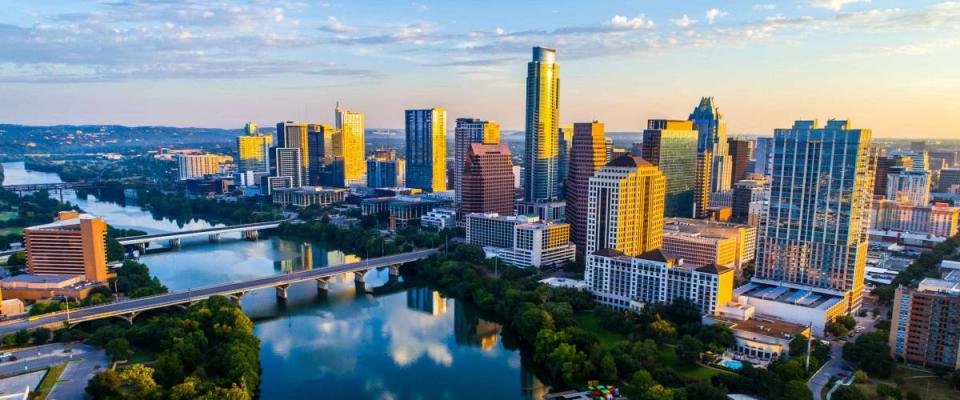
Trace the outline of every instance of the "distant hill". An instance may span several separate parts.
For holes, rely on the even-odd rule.
[[[121,152],[134,149],[164,147],[182,147],[206,145],[216,145],[232,142],[234,137],[242,133],[242,129],[224,129],[188,127],[184,128],[156,126],[145,126],[131,127],[119,125],[74,125],[32,126],[8,124],[0,124],[0,142],[5,143],[1,150],[5,155],[13,156],[31,153],[66,153],[106,151],[113,152]]]

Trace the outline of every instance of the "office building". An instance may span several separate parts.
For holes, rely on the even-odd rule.
[[[237,164],[238,170],[241,174],[249,172],[256,173],[269,173],[269,166],[270,148],[273,144],[273,136],[254,133],[253,135],[237,136],[237,151],[238,155]]]
[[[472,143],[465,155],[465,163],[461,177],[460,199],[458,206],[458,218],[462,221],[465,215],[472,213],[496,213],[504,215],[512,214],[514,209],[514,195],[512,165],[512,156],[507,144],[492,144]]]
[[[327,206],[344,202],[349,194],[347,189],[341,188],[326,188],[310,186],[304,186],[293,188],[280,188],[272,190],[271,193],[273,203],[281,206],[293,206],[299,208],[305,208],[313,205],[322,206]]]
[[[958,231],[958,217],[960,217],[960,208],[954,207],[946,203],[935,203],[931,205],[924,205],[920,206],[912,204],[902,199],[898,201],[878,197],[873,200],[870,229],[880,231],[892,231],[926,235],[942,238],[946,238],[956,235]]]
[[[431,109],[411,110],[406,110],[406,185],[412,188],[418,188],[428,192],[438,192],[446,190],[447,171],[446,130],[446,111],[440,107]]]
[[[559,147],[558,155],[559,159],[558,164],[558,179],[560,186],[560,196],[565,196],[566,187],[565,187],[570,168],[571,153],[573,144],[574,126],[571,124],[562,124],[559,129],[558,147]]]
[[[711,192],[712,172],[713,165],[712,161],[713,157],[710,150],[706,150],[696,154],[696,166],[695,185],[693,191],[693,204],[692,217],[701,219],[708,218],[710,214],[710,208],[713,195]],[[671,207],[676,209],[676,205]]]
[[[214,154],[177,154],[179,179],[182,180],[216,174],[220,172],[220,164],[227,159],[223,156]]]
[[[738,182],[734,185],[732,204],[732,221],[747,224],[751,226],[758,226],[762,220],[768,206],[768,199],[769,195],[766,180],[759,176],[751,179],[745,179]]]
[[[339,137],[335,136],[334,145],[334,153],[343,159],[344,186],[355,186],[365,184],[366,166],[365,134],[364,113],[356,112],[343,109],[338,102],[335,109],[335,132]]]
[[[311,150],[309,146],[309,124],[301,122],[288,121],[278,123],[276,128],[277,140],[275,140],[276,146],[280,148],[295,148],[299,149],[300,159],[299,163],[301,170],[301,184],[308,184],[312,182],[310,175],[311,162]]]
[[[421,216],[420,225],[422,228],[434,230],[438,231],[446,229],[451,229],[456,227],[457,212],[455,210],[447,208],[436,208]]]
[[[569,240],[569,224],[541,220],[535,216],[501,216],[495,213],[475,213],[466,217],[466,242],[483,248],[488,257],[497,257],[505,263],[521,267],[540,267],[558,265],[575,260],[575,247]]]
[[[715,106],[713,97],[703,97],[698,105],[690,115],[689,118],[698,132],[697,152],[702,153],[709,150],[714,158],[711,167],[711,192],[722,192],[730,189],[732,183],[733,169],[732,161],[729,155],[727,144],[726,127],[723,116],[719,113],[719,109]]]
[[[929,156],[932,168],[934,171],[938,171],[944,168],[950,168],[960,166],[960,151],[956,150],[947,150],[945,151],[930,151]]]
[[[888,172],[886,198],[893,200],[902,200],[910,204],[918,206],[923,206],[929,204],[930,197],[931,175],[930,170],[920,171],[903,167],[891,167]]]
[[[747,176],[747,169],[751,156],[753,142],[741,139],[729,138],[727,141],[729,154],[731,161],[731,175],[730,187],[737,182],[743,179]]]
[[[437,208],[448,208],[452,207],[453,200],[452,195],[448,197],[443,193],[437,193],[435,192],[423,195],[401,195],[388,200],[386,204],[389,220],[389,228],[392,229],[404,228],[413,224],[418,223],[422,216]]]
[[[663,244],[662,250],[667,254],[682,259],[685,263],[699,266],[714,264],[739,270],[745,264],[754,260],[757,240],[757,228],[748,225],[720,222],[698,219],[676,218],[667,218],[664,223]]]
[[[569,168],[565,184],[565,190],[566,210],[565,221],[571,225],[571,239],[576,246],[579,253],[584,253],[586,242],[587,219],[589,195],[589,180],[606,162],[604,147],[604,124],[595,121],[591,123],[578,123],[573,125],[572,145],[570,149]]]
[[[642,150],[642,158],[658,167],[666,178],[666,200],[667,208],[664,215],[688,217],[693,215],[694,194],[697,181],[698,164],[697,159],[698,132],[691,121],[663,120],[649,120],[647,128],[643,133]]]
[[[772,175],[773,143],[773,137],[760,137],[756,139],[755,147],[753,155],[754,159],[754,168],[752,172],[766,176]]]
[[[305,183],[303,172],[301,152],[301,148],[295,148],[277,147],[273,149],[274,151],[274,156],[271,161],[274,163],[273,169],[273,177],[289,178],[289,187],[301,187]]]
[[[638,256],[627,256],[613,249],[603,249],[587,256],[585,280],[595,299],[598,303],[617,309],[641,310],[646,304],[669,304],[678,299],[684,299],[700,307],[701,314],[713,314],[722,306],[730,302],[735,278],[734,269],[713,265],[700,266],[686,265],[682,261],[667,255],[659,249],[650,251]]]
[[[589,180],[589,198],[587,210],[587,225],[585,251],[588,256],[598,250],[613,249],[627,256],[639,255],[661,247],[664,215],[665,177],[658,168],[638,156],[627,155],[615,159],[599,169]]]
[[[896,289],[893,305],[889,341],[892,357],[904,360],[907,364],[927,368],[944,368],[950,370],[960,370],[960,321],[957,317],[960,313],[960,279],[953,273],[943,277],[946,279],[927,278],[921,281],[916,289],[902,286]]]
[[[467,155],[471,145],[475,143],[484,144],[498,144],[500,141],[500,124],[494,121],[487,121],[474,118],[456,118],[455,136],[454,141],[455,143],[453,175],[454,173],[453,186],[455,193],[455,202],[460,203],[462,195],[462,180],[463,170],[467,160]]]
[[[395,149],[386,149],[382,148],[374,151],[367,160],[367,188],[403,187],[405,184],[405,161],[397,158]]]
[[[336,143],[339,139],[340,135],[336,129],[326,124],[306,124],[307,131],[306,144],[305,148],[309,151],[307,163],[304,168],[303,185],[342,187],[346,186],[342,175],[343,159],[342,154],[337,153],[338,146]]]
[[[75,276],[82,275],[85,280],[92,282],[105,282],[110,277],[106,268],[106,239],[107,224],[101,219],[93,216],[72,211],[61,211],[56,222],[48,224],[24,228],[23,233],[26,252],[28,270],[30,274],[40,276]]]
[[[873,182],[872,157],[870,149],[871,131],[866,129],[852,129],[846,120],[830,120],[824,128],[815,121],[797,121],[791,129],[775,130],[773,172],[770,190],[769,212],[759,234],[756,273],[752,282],[759,286],[794,288],[803,292],[799,297],[809,296],[806,292],[816,293],[817,298],[828,297],[838,299],[825,308],[814,323],[819,326],[837,314],[858,309],[862,298]],[[759,313],[770,315],[792,322],[805,323],[810,320],[797,321],[805,306],[777,295],[763,293],[757,298],[747,294],[747,304],[756,306]],[[815,329],[816,335],[823,331]]]
[[[559,66],[556,61],[556,50],[534,46],[532,53],[532,61],[528,63],[526,91],[525,151],[523,160],[525,176],[524,201],[529,203],[554,201],[558,200],[559,122]]]
[[[259,129],[257,125],[253,122],[247,122],[244,127],[244,134],[247,136],[255,136],[259,134]]]
[[[912,169],[912,161],[911,157],[901,156],[882,155],[877,158],[876,163],[875,173],[874,194],[886,196],[888,187],[888,175],[893,167],[902,167],[908,169]]]
[[[945,168],[940,170],[938,188],[938,192],[960,194],[960,168]]]

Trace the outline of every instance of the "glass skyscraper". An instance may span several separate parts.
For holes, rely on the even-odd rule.
[[[669,217],[689,217],[693,216],[694,191],[697,181],[697,161],[698,153],[697,148],[698,134],[691,121],[669,120],[649,120],[647,129],[643,132],[642,151],[642,158],[659,167],[666,178],[666,206],[665,215]]]
[[[346,185],[365,184],[364,178],[366,173],[365,149],[364,114],[359,112],[344,110],[338,102],[335,109],[335,128],[334,153],[343,159],[344,180]]]
[[[411,188],[418,188],[428,192],[446,191],[446,111],[440,107],[430,109],[406,110],[406,185]]]
[[[795,285],[815,291],[843,297],[848,300],[847,310],[858,308],[862,294],[867,253],[869,219],[873,186],[873,172],[871,166],[871,131],[866,129],[851,129],[848,120],[830,120],[825,127],[819,127],[816,121],[797,121],[791,129],[777,129],[773,140],[772,179],[770,189],[769,212],[760,227],[755,282],[778,285]]]
[[[528,63],[526,94],[526,113],[524,161],[524,201],[529,202],[545,202],[558,200],[559,191],[559,126],[558,122],[559,94],[559,66],[556,62],[556,50],[534,46],[532,53],[532,61]]]
[[[711,191],[716,192],[722,192],[730,189],[732,178],[732,163],[728,150],[726,127],[723,116],[715,105],[713,97],[703,97],[698,105],[690,115],[688,119],[694,123],[694,127],[698,132],[697,151],[701,153],[707,150],[711,151],[713,156],[710,181]]]

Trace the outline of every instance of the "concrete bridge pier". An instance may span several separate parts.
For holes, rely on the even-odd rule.
[[[354,272],[355,283],[359,283],[361,284],[365,282],[365,274],[369,271],[367,270],[359,270]]]
[[[219,233],[215,233],[213,234],[208,235],[208,241],[212,243],[220,242],[221,236]]]
[[[318,291],[323,292],[327,292],[329,289],[329,277],[324,277],[326,278],[319,278],[315,281],[317,281],[317,287]]]
[[[258,239],[259,230],[252,230],[250,231],[243,231],[242,233],[242,237],[244,240],[255,241]]]
[[[147,247],[147,243],[140,243],[136,245],[141,255],[146,252]]]
[[[172,239],[168,240],[168,246],[173,249],[180,248],[181,246],[181,239],[177,238],[178,239]]]
[[[288,284],[284,284],[276,287],[276,296],[278,300],[286,300],[288,297],[288,290],[289,286]]]
[[[243,292],[238,292],[229,295],[229,298],[234,301],[237,305],[241,305],[241,301],[242,297],[247,293]]]
[[[391,278],[400,276],[400,265],[392,265],[388,267],[389,270],[389,274]]]

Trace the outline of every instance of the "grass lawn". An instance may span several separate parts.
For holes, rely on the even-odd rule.
[[[9,227],[5,228],[0,228],[0,235],[17,234],[23,233],[22,232],[22,228],[18,227]]]
[[[143,363],[151,362],[155,360],[156,355],[151,352],[143,350],[137,349],[128,361],[130,364]]]
[[[29,400],[41,400],[46,399],[52,389],[60,377],[67,364],[63,363],[49,368],[47,372],[35,391],[29,395]]]
[[[907,392],[913,392],[919,394],[923,400],[954,400],[960,398],[960,392],[951,388],[946,380],[935,376],[931,372],[922,370],[908,368],[901,365],[897,367],[892,379],[887,380],[871,379],[871,382],[867,384],[856,384],[868,397],[875,396],[877,383],[884,383],[891,386],[899,387],[905,396]],[[902,379],[903,384],[898,385],[893,381]]]
[[[625,336],[616,332],[613,332],[600,328],[597,318],[592,312],[578,313],[575,317],[580,327],[587,331],[595,334],[604,348],[609,349],[621,341],[626,340]]]

